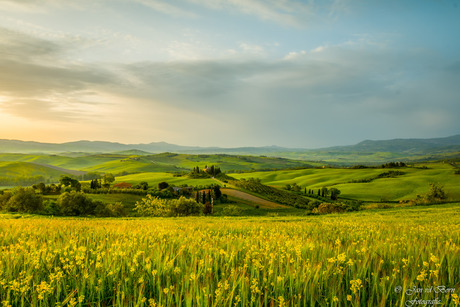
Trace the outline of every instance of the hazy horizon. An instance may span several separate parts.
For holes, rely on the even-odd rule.
[[[193,0],[162,1],[158,0],[83,0],[76,3],[60,0],[0,0],[0,139],[32,140],[37,142],[60,143],[82,140],[117,142],[127,144],[162,142],[186,146],[217,147],[257,147],[273,145],[290,148],[318,148],[355,144],[366,139],[385,140],[400,138],[430,138],[454,136],[460,131],[460,86],[460,40],[456,38],[460,23],[460,8],[457,1],[389,1],[333,0],[329,1]]]

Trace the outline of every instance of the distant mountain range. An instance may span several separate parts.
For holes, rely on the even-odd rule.
[[[68,152],[105,153],[137,151],[148,153],[160,153],[165,152],[184,153],[188,152],[205,153],[240,153],[245,152],[249,154],[264,153],[284,151],[291,151],[291,149],[274,146],[260,147],[250,147],[230,148],[186,146],[171,144],[164,142],[154,142],[146,144],[124,144],[115,142],[95,141],[88,141],[84,140],[80,141],[63,143],[43,143],[30,141],[10,140],[0,139],[0,153],[61,153]]]
[[[439,138],[415,139],[414,138],[408,139],[377,140],[365,140],[355,145],[331,147],[326,149],[327,150],[362,152],[382,152],[405,153],[428,151],[439,149],[448,149],[448,148],[460,150],[460,134],[454,136]]]
[[[263,155],[316,160],[332,161],[349,160],[357,161],[357,157],[369,156],[362,161],[382,161],[399,157],[410,157],[426,155],[433,155],[445,153],[460,152],[460,134],[442,138],[415,139],[371,140],[366,140],[354,145],[315,149],[287,148],[275,146],[226,148],[213,147],[182,146],[163,142],[154,142],[147,144],[125,144],[113,142],[95,141],[81,141],[62,143],[45,143],[26,141],[0,139],[0,153],[43,153],[47,154],[70,153],[110,153],[141,154],[168,152],[180,153],[211,154]],[[392,153],[386,158],[382,155],[379,159],[374,153]],[[345,157],[351,157],[353,154],[353,158],[348,159]]]

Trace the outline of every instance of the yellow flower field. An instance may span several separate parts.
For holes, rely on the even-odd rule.
[[[0,306],[406,306],[420,305],[422,301],[439,301],[438,306],[458,306],[460,287],[460,225],[459,204],[436,206],[326,216],[257,218],[208,218],[94,219],[34,218],[14,219],[8,216],[0,219]]]

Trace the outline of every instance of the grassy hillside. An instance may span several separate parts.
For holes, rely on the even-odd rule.
[[[110,161],[119,159],[125,157],[118,155],[87,155],[83,156],[73,157],[58,155],[43,155],[21,154],[0,154],[0,161],[7,161],[28,162],[33,163],[46,164],[72,170],[81,170],[81,169],[93,166]]]
[[[429,184],[433,182],[438,182],[444,185],[446,191],[451,199],[456,200],[460,199],[460,189],[458,185],[460,181],[460,175],[454,175],[454,169],[450,164],[442,163],[426,163],[422,164],[416,164],[415,167],[397,169],[405,174],[393,178],[375,178],[380,174],[387,172],[392,169],[371,168],[365,169],[345,169],[337,168],[313,169],[282,171],[260,172],[241,174],[229,174],[237,179],[254,177],[255,178],[260,178],[262,183],[277,187],[284,187],[288,184],[296,183],[304,188],[311,189],[317,189],[325,186],[338,188],[342,192],[341,197],[364,200],[377,201],[383,200],[392,201],[396,201],[415,198],[417,194],[423,194],[427,192],[429,188]],[[374,179],[369,182],[355,183],[351,182],[364,181],[367,179]]]
[[[48,167],[34,164],[25,162],[0,162],[0,177],[21,177],[42,176],[45,178],[59,178],[60,175],[65,173]]]

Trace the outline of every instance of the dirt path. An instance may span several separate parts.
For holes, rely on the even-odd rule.
[[[289,208],[288,206],[283,205],[260,198],[244,192],[232,189],[228,189],[224,188],[220,191],[224,194],[226,194],[233,197],[252,202],[253,203],[257,204],[261,207],[259,208],[268,209]]]

